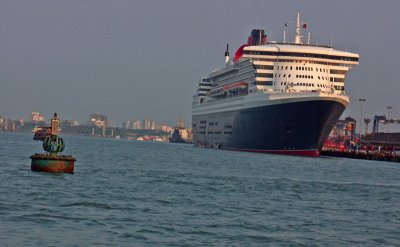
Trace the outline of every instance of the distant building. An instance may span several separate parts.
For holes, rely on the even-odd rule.
[[[171,127],[164,124],[161,124],[159,127],[160,130],[164,132],[171,132],[173,129]]]
[[[140,120],[136,120],[133,122],[133,126],[134,128],[132,129],[137,129],[138,130],[142,129],[141,121]]]
[[[15,121],[12,120],[7,118],[0,118],[0,131],[15,131],[16,127],[16,125]]]
[[[137,120],[127,120],[127,121],[123,123],[122,127],[125,129],[130,130],[137,130],[141,129],[141,121]]]
[[[72,127],[79,126],[79,122],[75,120],[64,120],[63,122],[62,120],[62,125],[65,126],[70,126]]]
[[[143,121],[143,129],[148,130],[152,129],[151,128],[151,122],[153,121],[146,119],[144,120]]]
[[[99,114],[91,114],[89,117],[89,121],[87,123],[88,125],[95,126],[99,128],[107,127],[108,125],[108,123],[107,116]]]
[[[156,123],[153,121],[151,121],[150,124],[150,130],[155,130],[156,128]]]
[[[122,127],[124,129],[128,129],[128,130],[132,128],[131,122],[132,123],[130,120],[126,120],[128,121],[123,122]]]
[[[3,129],[6,131],[8,131],[8,118],[5,118],[4,121],[4,125]]]
[[[44,121],[44,117],[42,115],[41,116],[39,112],[32,112],[31,115],[31,122],[37,123],[40,122]]]

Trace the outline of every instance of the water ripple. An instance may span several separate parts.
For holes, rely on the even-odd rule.
[[[77,158],[75,174],[51,174],[31,172],[29,155],[41,150],[40,143],[32,141],[31,135],[0,133],[0,241],[3,246],[215,246],[397,246],[400,241],[400,183],[398,177],[400,166],[383,162],[319,158],[291,157],[194,148],[189,145],[174,145],[66,136],[67,148],[66,153],[72,153]]]

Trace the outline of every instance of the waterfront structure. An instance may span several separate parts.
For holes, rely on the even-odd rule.
[[[246,44],[237,49],[232,63],[230,59],[228,45],[225,54],[225,67],[212,71],[208,76],[200,78],[197,93],[193,96],[192,109],[193,139],[195,146],[214,147],[235,150],[313,156],[317,156],[334,125],[349,104],[349,98],[345,93],[345,76],[352,66],[357,65],[359,58],[358,54],[337,50],[330,46],[311,45],[309,40],[306,44],[302,42],[300,15],[298,12],[296,23],[295,39],[293,43],[267,41],[267,37],[263,30],[253,30]]]
[[[95,126],[99,128],[107,127],[108,125],[108,123],[107,116],[100,114],[91,114],[87,123],[88,125]]]

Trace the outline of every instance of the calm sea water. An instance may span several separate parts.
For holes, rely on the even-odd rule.
[[[65,154],[72,154],[76,157],[75,174],[56,175],[30,171],[30,155],[41,151],[41,142],[32,141],[32,134],[0,133],[0,246],[221,246],[400,246],[400,164],[335,158],[307,158],[195,148],[189,145],[127,141],[84,137],[63,136],[66,142]]]

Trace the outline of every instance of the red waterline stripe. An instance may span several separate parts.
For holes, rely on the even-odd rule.
[[[304,156],[318,157],[319,156],[319,152],[317,149],[301,150],[264,150],[250,149],[246,149],[228,148],[222,147],[221,149],[231,150],[238,151],[250,152],[265,153],[278,154],[285,155]]]

